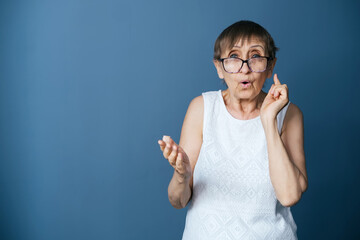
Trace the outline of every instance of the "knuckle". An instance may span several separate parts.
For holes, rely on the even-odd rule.
[[[170,157],[169,156],[168,160],[171,165],[174,165],[176,163],[174,158]]]
[[[177,154],[177,153],[174,149],[171,154],[171,156],[175,158],[175,157]]]

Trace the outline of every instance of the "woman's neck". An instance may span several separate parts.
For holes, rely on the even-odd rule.
[[[229,89],[225,89],[227,90],[223,91],[223,96],[224,102],[228,110],[234,115],[243,119],[250,119],[259,115],[260,113],[260,109],[263,101],[266,95],[266,93],[262,91],[256,96],[253,98],[244,99],[238,98],[232,94],[230,93]]]

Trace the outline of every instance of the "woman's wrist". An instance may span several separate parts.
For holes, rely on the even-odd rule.
[[[174,175],[170,183],[168,190],[168,194],[170,202],[174,207],[179,209],[185,207],[191,196],[191,191],[189,183],[190,183],[190,177],[186,176],[183,176],[177,172],[175,169]]]
[[[265,131],[268,129],[272,127],[276,127],[277,123],[277,121],[276,116],[271,116],[273,117],[261,118],[261,119],[263,127]]]
[[[174,175],[176,176],[174,176],[177,182],[177,183],[182,184],[188,184],[190,182],[191,174],[191,173],[186,174],[182,174],[178,173],[175,169]]]

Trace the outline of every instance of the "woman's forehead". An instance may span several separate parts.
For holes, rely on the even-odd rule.
[[[265,52],[265,46],[264,42],[257,38],[253,37],[251,38],[241,38],[237,40],[233,46],[229,46],[232,48],[230,49],[234,49],[245,50],[251,48],[256,48],[263,49]]]

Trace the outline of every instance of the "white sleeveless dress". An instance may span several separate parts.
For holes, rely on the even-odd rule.
[[[261,121],[260,116],[249,120],[240,120],[233,117],[227,110],[220,90],[202,93],[204,101],[203,141],[194,172],[192,197],[189,203],[183,236],[182,240],[245,239],[279,239],[290,240],[297,239],[297,226],[293,218],[289,207],[284,207],[277,199],[270,179],[267,146],[265,134]],[[277,126],[280,133],[289,102],[277,115]]]

